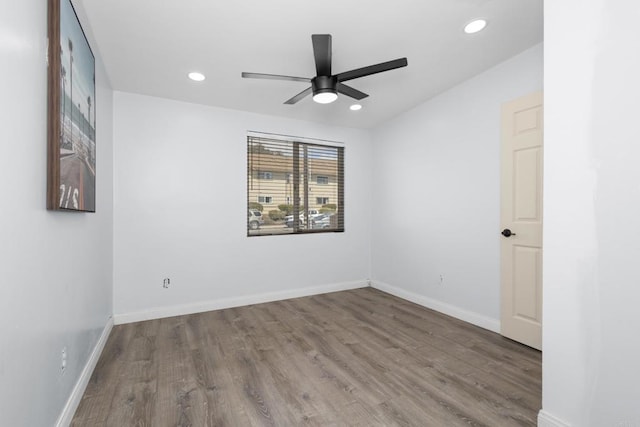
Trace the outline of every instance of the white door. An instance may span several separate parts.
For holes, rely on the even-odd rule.
[[[542,201],[543,141],[543,96],[541,92],[517,99],[503,105],[502,112],[501,233],[501,334],[512,339],[537,349],[541,349],[542,339]]]

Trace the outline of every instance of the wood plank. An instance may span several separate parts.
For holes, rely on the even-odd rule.
[[[361,289],[143,322],[114,327],[71,425],[156,426],[361,425],[534,426],[541,403],[541,357],[539,352],[490,332],[370,288]]]

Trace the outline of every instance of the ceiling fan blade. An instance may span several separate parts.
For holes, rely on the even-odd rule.
[[[360,100],[369,96],[369,95],[362,92],[351,87],[341,83],[337,83],[336,87],[336,91],[340,93],[355,99]]]
[[[312,92],[312,87],[309,87],[303,91],[288,100],[283,103],[291,105],[296,103],[305,97],[311,94]]]
[[[269,74],[258,73],[242,72],[242,77],[245,78],[268,79],[277,80],[291,81],[304,82],[308,83],[312,80],[309,78],[279,75]]]
[[[313,34],[312,39],[317,75],[320,76],[331,76],[332,41],[331,35],[327,34]]]
[[[339,82],[351,80],[357,78],[391,70],[398,68],[407,66],[408,63],[406,58],[402,58],[394,60],[353,70],[337,74],[336,77]]]

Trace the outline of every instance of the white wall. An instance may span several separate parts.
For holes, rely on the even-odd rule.
[[[45,209],[46,179],[46,52],[47,40],[46,1],[24,0],[4,3],[0,15],[0,115],[2,126],[0,165],[0,193],[2,197],[0,208],[0,383],[0,424],[10,426],[54,426],[112,312],[112,95],[99,63],[97,78],[97,213],[50,212]],[[68,364],[65,374],[60,374],[61,352],[65,345],[68,352]]]
[[[640,17],[640,5],[633,1],[545,1],[545,178],[543,379],[543,421],[550,414],[574,426],[640,426],[640,342],[638,331],[640,323],[640,242],[640,140],[635,124],[639,120],[640,66],[637,22]]]
[[[367,132],[203,106],[126,93],[115,92],[115,152],[114,231],[115,235],[114,306],[117,322],[189,312],[295,295],[302,289],[314,287],[314,293],[335,284],[364,285],[369,273],[370,249],[370,140]],[[342,233],[256,237],[246,237],[246,134],[248,130],[332,140],[345,142],[346,231]],[[171,279],[170,289],[164,289],[162,285],[165,276]]]
[[[373,130],[373,158],[368,133],[120,93],[116,94],[116,176],[112,176],[112,96],[100,64],[98,68],[98,197],[96,214],[57,213],[45,211],[46,157],[46,2],[31,0],[11,3],[10,13],[0,13],[0,61],[0,89],[0,114],[3,126],[0,191],[3,196],[0,212],[0,350],[0,412],[3,425],[49,426],[55,422],[111,313],[112,275],[115,271],[114,303],[117,314],[137,313],[179,305],[281,292],[367,278],[370,270],[375,281],[496,320],[498,313],[499,104],[542,87],[540,45]],[[640,392],[638,385],[640,352],[638,303],[640,211],[640,148],[634,130],[640,86],[636,21],[640,14],[639,6],[622,1],[545,2],[545,206],[543,404],[540,423],[581,426],[640,425]],[[347,145],[347,233],[327,235],[245,238],[245,197],[245,131],[249,129],[346,141]],[[69,349],[69,363],[65,375],[59,373],[61,347]],[[115,219],[112,215],[112,177],[116,186]],[[172,277],[171,289],[161,289],[162,277]],[[112,248],[112,222],[118,231]]]
[[[542,89],[543,45],[537,45],[513,58],[481,74],[374,129],[373,181],[372,278],[381,288],[439,309],[491,329],[497,329],[499,316],[500,111],[502,103],[526,94]]]

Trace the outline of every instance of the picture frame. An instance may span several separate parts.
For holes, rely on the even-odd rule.
[[[95,57],[70,0],[48,0],[48,93],[47,142],[48,146],[47,163],[47,209],[86,212],[95,212],[96,202],[96,117]]]

